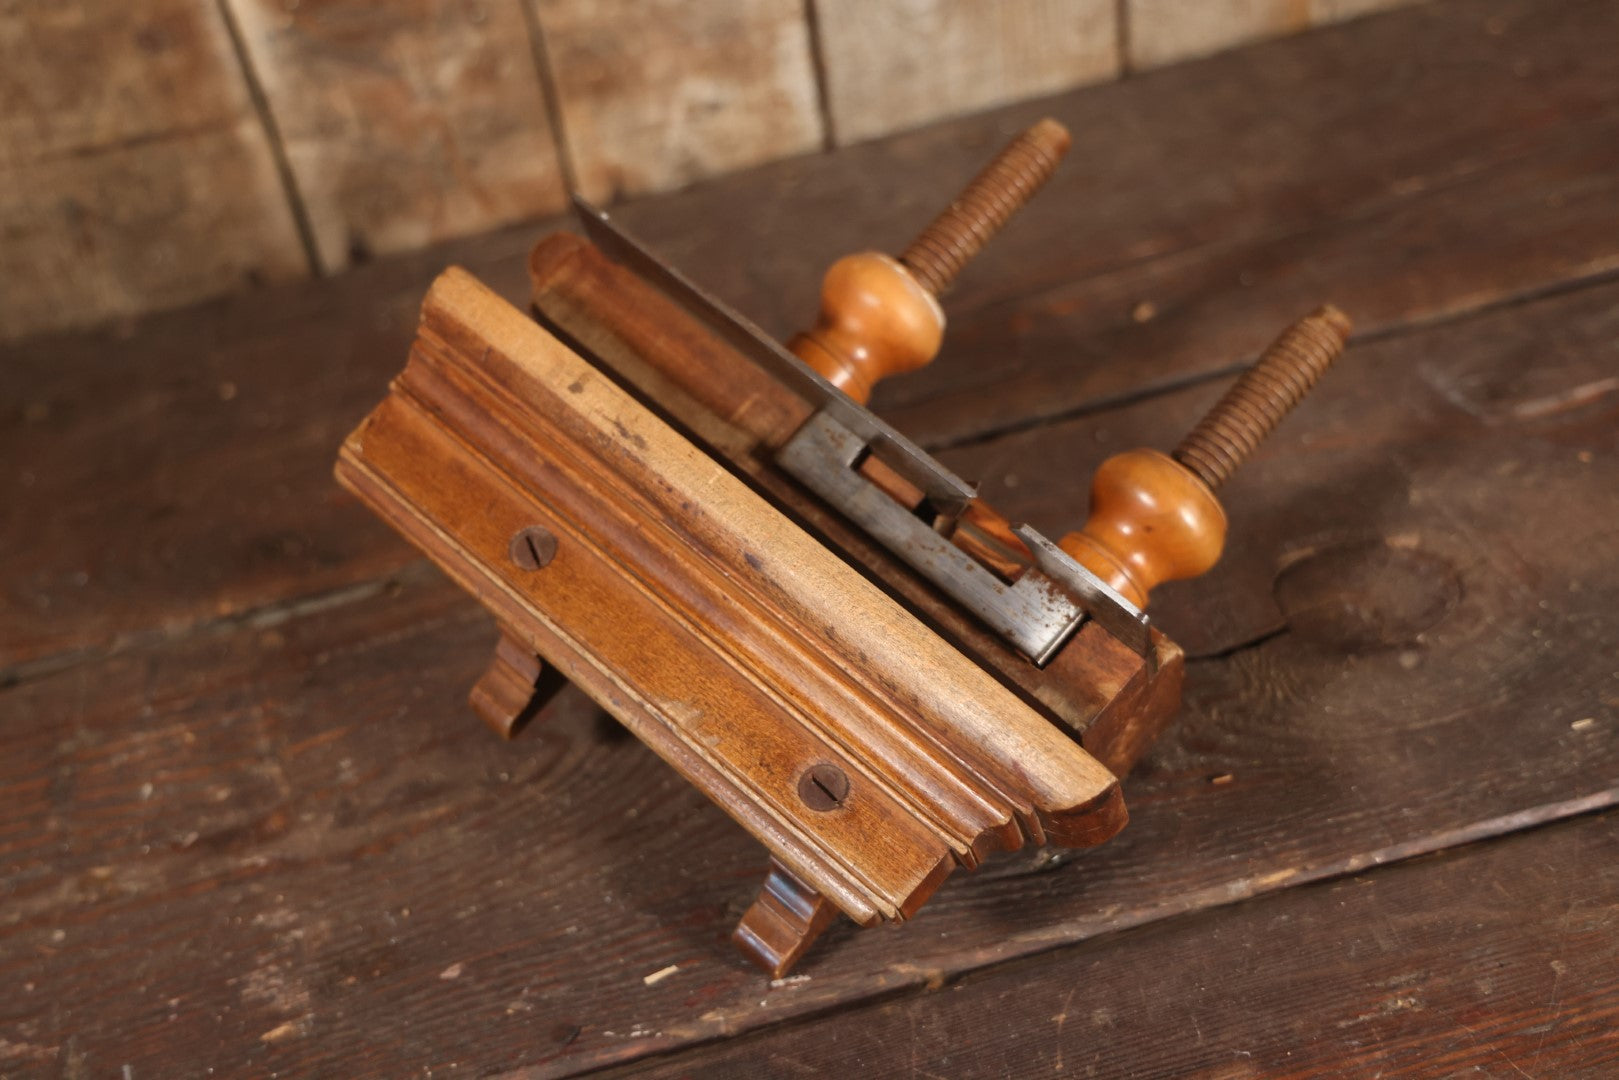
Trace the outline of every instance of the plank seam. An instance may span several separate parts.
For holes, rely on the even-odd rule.
[[[1132,63],[1131,44],[1130,0],[1116,0],[1115,11],[1115,47],[1117,54],[1117,76],[1115,81],[1123,81],[1130,78],[1136,74]]]
[[[311,220],[266,93],[249,54],[243,33],[228,0],[216,0],[216,6],[223,20],[255,112],[265,134],[271,156],[311,274],[316,277],[330,276],[321,260]]]
[[[109,643],[92,645],[51,654],[0,669],[0,692],[102,658],[145,645],[177,641],[196,635],[265,619],[285,620],[304,613],[367,598],[391,582],[426,576],[427,560],[421,558],[393,572],[336,589],[275,601],[217,618],[208,618],[174,628],[127,632]],[[968,448],[1036,429],[1126,407],[1240,373],[1249,365],[1240,363],[1147,385],[1135,391],[1105,396],[1047,416],[1033,417],[953,439],[923,444],[932,453]],[[1355,335],[1350,344],[1362,345],[1391,340],[1514,307],[1619,283],[1619,268],[1611,270],[1520,292],[1468,308],[1424,319],[1415,319]],[[1189,658],[1189,661],[1219,659],[1223,653]],[[1233,651],[1263,643],[1258,640],[1236,644]]]
[[[0,693],[90,662],[109,659],[138,648],[170,645],[212,633],[229,632],[242,628],[265,630],[302,617],[340,608],[378,596],[395,585],[414,585],[431,581],[438,576],[428,559],[419,558],[392,572],[339,587],[277,601],[168,628],[159,627],[117,634],[111,641],[53,653],[0,669]]]
[[[547,116],[560,173],[570,196],[579,192],[577,173],[560,104],[560,99],[544,29],[534,0],[516,0],[521,11],[530,44],[530,52],[536,69],[541,90],[542,106]]]
[[[1005,437],[1065,423],[1097,413],[1127,407],[1212,381],[1232,377],[1250,368],[1251,360],[1155,381],[1131,390],[1103,395],[1061,410],[1026,417],[947,438],[921,441],[924,449],[934,454],[979,446]],[[1410,318],[1353,334],[1348,344],[1355,346],[1385,342],[1544,300],[1552,299],[1619,282],[1619,265],[1612,268],[1537,286],[1532,286],[1454,310]],[[907,410],[926,407],[930,400],[905,405]],[[943,396],[930,401],[948,400]]]
[[[1011,936],[1000,954],[980,962],[921,969],[908,965],[894,965],[872,978],[873,991],[811,1007],[780,1021],[737,1025],[734,1017],[718,1016],[687,1029],[700,1034],[676,1045],[629,1047],[565,1063],[559,1072],[543,1065],[496,1074],[496,1080],[533,1080],[582,1075],[677,1058],[682,1054],[732,1038],[763,1036],[836,1013],[868,1008],[901,997],[918,997],[969,976],[976,976],[1038,957],[1080,947],[1124,932],[1258,901],[1292,888],[1325,884],[1433,855],[1447,854],[1619,808],[1619,780],[1612,786],[1589,795],[1501,815],[1327,863],[1311,870],[1284,877],[1274,872],[1195,890],[1177,903],[1141,911],[1138,915],[1091,934],[1081,932],[1018,952],[1016,944],[1054,938],[1063,924],[1047,928],[1039,935]]]
[[[816,103],[822,127],[822,152],[830,152],[838,146],[836,130],[830,97],[830,84],[818,5],[819,0],[804,0],[804,11],[812,70],[816,81]]]

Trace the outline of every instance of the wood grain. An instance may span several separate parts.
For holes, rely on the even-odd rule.
[[[1211,69],[1174,70],[1065,99],[1063,118],[1102,147],[1142,146],[1083,198],[1044,196],[962,281],[956,326],[984,344],[917,375],[909,416],[944,441],[1001,431],[950,452],[951,462],[1050,533],[1075,522],[1089,464],[1118,448],[1170,445],[1224,384],[1200,379],[1229,361],[1200,336],[1263,338],[1341,285],[1381,321],[1227,490],[1234,544],[1210,578],[1154,598],[1160,623],[1204,653],[1187,671],[1188,710],[1129,786],[1132,826],[1085,857],[1007,861],[949,885],[906,933],[859,939],[837,928],[795,981],[769,988],[733,960],[724,937],[764,870],[754,842],[568,690],[516,744],[484,732],[463,701],[496,638],[481,613],[327,482],[331,452],[400,364],[424,285],[448,258],[466,261],[521,299],[530,229],[142,323],[137,331],[45,339],[4,353],[0,456],[17,482],[0,515],[6,655],[34,657],[0,689],[0,867],[0,1072],[165,1075],[233,1071],[367,1076],[457,1068],[556,1076],[828,1012],[1037,953],[1082,956],[1207,922],[1166,917],[1210,909],[1619,802],[1616,606],[1614,295],[1607,125],[1615,82],[1608,5],[1492,2],[1430,4],[1269,46],[1259,94],[1211,94]],[[1263,1027],[1295,1001],[1323,1003],[1319,1023],[1376,1019],[1319,1034],[1328,1051],[1370,1030],[1363,1051],[1410,1073],[1512,1068],[1459,1038],[1449,1016],[1513,1053],[1542,1039],[1552,1070],[1596,1075],[1603,970],[1585,970],[1586,901],[1553,887],[1612,864],[1610,846],[1549,849],[1528,835],[1533,856],[1496,869],[1508,894],[1410,885],[1421,910],[1345,907],[1367,922],[1248,923],[1212,936],[1299,946],[1215,989],[1241,990],[1325,940],[1374,958],[1364,1009],[1336,967],[1250,1020],[1295,1053],[1317,1028]],[[825,262],[855,247],[897,245],[1028,115],[1015,109],[642,203],[633,224],[696,276],[789,332],[807,318]],[[991,342],[1073,283],[1136,261],[1180,268],[1178,302],[1135,324],[1136,289],[1071,293],[1076,320],[1091,302],[1193,381],[1126,409],[1106,398],[1150,389],[1078,320],[1020,341],[1049,393],[1089,415],[1017,433],[1014,396],[932,420],[923,398],[993,383]],[[1167,1024],[1224,1007],[1174,937],[1142,954]],[[1495,1000],[1568,1003],[1569,1012],[1490,1013],[1472,943],[1444,935],[1479,923],[1517,981]],[[1031,1033],[1056,1014],[1095,1051],[1094,1018],[1048,999],[1032,975],[1030,1054],[1054,1048]],[[1404,955],[1435,955],[1417,1009],[1400,1007]],[[1179,1028],[1150,1041],[1119,1015],[1120,1037],[1145,1054],[1185,1046]],[[1331,116],[1331,141],[1286,153]]]
[[[597,203],[678,187],[696,180],[815,149],[823,139],[809,35],[801,0],[529,0],[537,10],[579,190]]]
[[[929,0],[899,4],[874,4],[851,0],[815,0],[816,23],[824,62],[827,97],[835,140],[841,144],[869,139],[932,121],[1056,92],[1114,77],[1119,72],[1117,10],[1115,0],[1039,0],[1009,4],[988,0]]]
[[[524,16],[517,0],[473,3],[439,0],[378,4],[354,0],[309,0],[291,5],[275,0],[227,0],[242,30],[247,56],[261,82],[311,227],[323,272],[331,272],[382,253],[402,251],[559,211],[566,195]]]
[[[21,3],[0,11],[0,261],[0,339],[167,308],[309,272],[266,136],[237,67],[229,35],[214,5],[204,0],[163,0],[138,6],[113,3]]]
[[[1426,2],[1426,0],[1311,0],[1310,7],[1312,23],[1317,25],[1359,17],[1415,3]]]
[[[1126,821],[1114,776],[1052,724],[575,353],[464,272],[452,268],[430,290],[410,362],[384,400],[346,440],[336,469],[339,479],[495,614],[500,625],[558,668],[749,830],[793,874],[863,925],[911,917],[955,865],[1030,843],[1098,843]],[[846,799],[819,808],[799,797],[800,777],[819,764],[841,769]],[[535,524],[547,531],[554,555],[541,570],[512,565],[511,536]]]
[[[85,657],[231,620],[289,601],[323,603],[374,591],[380,578],[414,560],[414,552],[330,482],[330,461],[343,436],[374,402],[410,346],[424,289],[448,259],[471,266],[516,302],[526,294],[524,260],[534,232],[527,227],[368,266],[331,281],[308,281],[275,292],[273,303],[254,296],[232,297],[209,307],[147,318],[140,328],[36,339],[3,354],[7,378],[0,383],[0,452],[18,496],[0,502],[0,547],[7,552],[5,584],[0,593],[0,684]]]
[[[868,1009],[840,1013],[606,1075],[680,1077],[846,1074],[852,1063],[883,1063],[915,1076],[1258,1077],[1364,1076],[1603,1077],[1619,1068],[1619,826],[1610,813],[1444,854],[1434,859],[1302,889],[1053,953]]]
[[[535,315],[548,327],[643,400],[656,401],[659,414],[691,434],[793,520],[802,523],[958,649],[1059,722],[1116,775],[1125,776],[1178,706],[1183,657],[1175,643],[1155,633],[1153,665],[1095,622],[1085,623],[1045,667],[1033,667],[1024,654],[941,594],[926,578],[819,500],[776,464],[775,453],[809,417],[810,405],[653,287],[574,234],[555,234],[537,245],[531,258]],[[1026,570],[1032,557],[1005,520],[975,499],[963,510],[951,542],[985,565],[1013,577]],[[896,472],[871,470],[869,460],[861,471],[901,503],[915,506],[922,494]]]
[[[1135,69],[1148,69],[1216,52],[1244,43],[1294,33],[1310,26],[1312,0],[1207,0],[1189,5],[1182,0],[1127,0],[1129,66]]]
[[[1012,427],[1079,414],[1101,401],[1116,401],[1251,362],[1278,328],[1327,300],[1354,315],[1358,333],[1375,337],[1414,323],[1452,318],[1482,307],[1541,292],[1544,281],[1602,281],[1619,267],[1619,186],[1596,178],[1619,162],[1619,126],[1446,191],[1433,191],[1360,218],[1331,222],[1302,233],[1213,248],[1105,275],[1001,308],[993,316],[955,321],[957,331],[930,371],[931,387],[890,383],[876,405],[885,416],[928,446],[943,447],[987,437]],[[989,372],[998,370],[1003,378],[991,395]]]
[[[1048,665],[1033,667],[1024,654],[941,594],[926,578],[839,515],[776,465],[776,452],[809,417],[809,402],[774,379],[655,288],[570,232],[541,240],[529,262],[534,279],[534,311],[544,324],[644,398],[656,402],[661,415],[693,434],[795,521],[800,521],[966,655],[1054,716],[1117,776],[1124,776],[1178,705],[1183,664],[1179,646],[1154,634],[1154,667],[1095,622],[1083,624]],[[963,512],[951,541],[980,562],[1012,577],[1023,572],[1032,558],[1007,522],[974,499]],[[920,503],[921,493],[898,474],[869,470],[869,463],[860,471],[900,502]]]
[[[1037,0],[1016,4],[927,2],[883,6],[824,0],[812,11],[794,0],[737,0],[723,8],[670,1],[647,17],[563,0],[515,0],[547,9],[545,33],[509,0],[467,5],[440,0],[383,5],[334,0],[288,5],[269,0],[167,0],[154,6],[24,4],[0,34],[11,82],[0,137],[0,177],[13,197],[0,207],[17,267],[44,265],[50,272],[8,293],[0,339],[169,307],[317,269],[324,271],[555,210],[564,185],[536,63],[555,68],[585,189],[599,198],[664,189],[811,149],[821,141],[847,142],[1108,78],[1119,71],[1117,7],[1111,0]],[[1226,39],[1278,21],[1204,6],[1167,20],[1139,11],[1143,35]],[[1299,0],[1312,24],[1390,7],[1391,0]],[[144,146],[157,139],[200,141],[195,155]],[[247,101],[244,77],[262,87],[268,102]],[[234,18],[241,41],[222,33],[220,10]],[[106,73],[106,79],[77,79],[83,69]]]
[[[1074,148],[1049,185],[977,259],[945,303],[952,330],[941,357],[925,372],[882,386],[873,403],[906,432],[935,447],[998,428],[1008,416],[1024,424],[1251,359],[1278,327],[1324,301],[1336,301],[1369,334],[1539,291],[1546,282],[1604,275],[1615,267],[1613,86],[1619,85],[1619,54],[1589,44],[1613,33],[1612,9],[1590,4],[1434,3],[1258,47],[1266,62],[1235,54],[997,114],[996,128],[955,125],[842,151],[835,170],[815,162],[765,168],[713,190],[701,189],[622,213],[627,226],[681,267],[704,266],[703,282],[779,336],[797,331],[815,308],[815,289],[803,266],[824,266],[848,251],[851,239],[825,226],[833,208],[869,203],[883,210],[858,221],[857,247],[893,250],[953,192],[950,160],[992,153],[994,144],[1041,114],[1051,113],[1074,133]],[[1404,65],[1391,77],[1388,59],[1410,49],[1444,52],[1456,65]],[[698,234],[673,224],[684,214],[737,226]]]
[[[1610,272],[1619,246],[1610,115],[1619,64],[1604,43],[1615,27],[1605,5],[1492,2],[1501,34],[1487,33],[1477,4],[1435,3],[1275,44],[1265,100],[1206,92],[1224,81],[1173,70],[1049,102],[1078,133],[1142,151],[1109,164],[1116,181],[1071,187],[1083,148],[966,273],[949,303],[954,321],[945,354],[926,370],[883,385],[878,399],[903,430],[940,447],[1219,371],[1254,354],[1283,324],[1331,297],[1377,335]],[[21,487],[0,518],[11,574],[0,605],[0,650],[5,668],[52,663],[297,599],[363,587],[409,560],[410,551],[339,494],[321,495],[330,455],[404,355],[423,290],[446,261],[464,261],[513,301],[525,296],[523,257],[538,228],[522,228],[197,312],[147,319],[138,332],[40,340],[0,353],[9,377],[0,388],[0,458],[16,466]],[[620,216],[685,270],[785,336],[812,316],[823,266],[851,249],[902,245],[1031,114],[1017,110],[780,165],[626,207]],[[1297,132],[1342,107],[1330,153],[1288,153]],[[1389,86],[1387,58],[1444,46],[1456,65],[1407,65],[1411,81]],[[1179,155],[1206,164],[1208,182],[1188,187],[1164,170]],[[1359,91],[1324,90],[1311,75],[1324,67],[1345,72]],[[110,353],[151,376],[135,388],[105,363]],[[1229,151],[1231,130],[1253,132],[1238,151]],[[1143,299],[1157,306],[1146,324],[1135,320]],[[187,438],[176,438],[166,423],[180,415]],[[1126,128],[1160,134],[1126,140]],[[125,539],[103,545],[101,529]]]
[[[1406,601],[1433,596],[1441,581],[1472,563],[1493,589],[1513,589],[1527,564],[1572,570],[1565,542],[1586,545],[1581,554],[1619,554],[1619,535],[1602,514],[1568,515],[1564,483],[1596,482],[1613,435],[1603,427],[1619,408],[1619,385],[1610,338],[1619,322],[1609,309],[1616,291],[1611,284],[1350,349],[1221,492],[1229,527],[1227,550],[1218,565],[1198,581],[1166,585],[1153,595],[1154,617],[1195,659],[1262,639],[1287,623],[1269,585],[1287,567],[1310,557],[1340,562],[1351,580],[1371,570],[1356,553],[1362,543],[1392,544],[1409,566],[1397,579],[1424,582]],[[1061,424],[1053,424],[943,455],[944,463],[982,482],[985,500],[1051,534],[1078,520],[1092,469],[1111,454],[1135,447],[1172,446],[1225,390],[1227,377]],[[1367,594],[1361,615],[1375,623],[1382,604],[1400,608],[1399,590],[1380,598]],[[1421,632],[1406,628],[1381,647],[1419,643]],[[1332,490],[1336,497],[1311,504],[1305,491]],[[1549,536],[1542,524],[1554,518],[1569,531]],[[1337,617],[1354,622],[1354,600]],[[1287,535],[1272,531],[1286,519]]]
[[[496,637],[477,608],[434,575],[411,574],[363,600],[298,615],[276,612],[33,679],[0,694],[8,825],[1,977],[29,990],[5,1017],[38,1060],[131,1063],[135,1073],[196,1072],[225,1060],[276,1071],[387,1075],[455,1061],[553,1076],[820,1012],[1062,945],[1619,802],[1619,694],[1612,674],[1619,561],[1607,495],[1619,482],[1611,356],[1616,305],[1611,286],[1506,309],[1354,350],[1230,490],[1234,531],[1256,550],[1253,566],[1227,558],[1193,606],[1159,616],[1178,635],[1233,601],[1267,600],[1284,550],[1288,630],[1189,665],[1186,712],[1129,783],[1131,827],[1084,857],[1006,861],[945,887],[906,934],[852,937],[836,927],[796,981],[768,989],[732,958],[724,934],[756,888],[759,849],[637,743],[614,737],[572,691],[558,697],[524,743],[495,740],[463,703]],[[1095,424],[1047,444],[1043,460],[1082,462],[1095,443]],[[1164,400],[1162,427],[1200,409],[1220,388],[1212,383]],[[1116,440],[1159,441],[1146,415],[1121,416]],[[680,970],[648,987],[642,978],[673,964]],[[76,1001],[73,1011],[48,1011],[35,1001]]]

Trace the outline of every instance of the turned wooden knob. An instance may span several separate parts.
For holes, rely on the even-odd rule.
[[[865,403],[878,379],[918,368],[933,360],[941,344],[946,319],[938,303],[895,258],[876,253],[862,253],[844,257],[833,264],[823,280],[820,315],[813,329],[790,340],[788,348],[852,399]]]
[[[934,298],[948,289],[965,264],[1050,177],[1071,143],[1067,130],[1055,120],[1044,119],[1015,138],[912,243],[897,260],[873,253],[850,256],[834,264],[823,283],[820,318],[815,327],[787,343],[790,350],[856,401],[866,403],[877,380],[924,366],[936,356],[941,342],[945,317]]]
[[[1081,531],[1066,535],[1058,546],[1138,607],[1144,607],[1151,588],[1162,582],[1198,576],[1214,566],[1223,551],[1227,527],[1225,512],[1211,490],[1186,468],[1159,451],[1144,449],[1121,453],[1104,461],[1093,477],[1089,518]]]
[[[1140,608],[1145,606],[1150,590],[1161,582],[1198,576],[1214,566],[1223,552],[1227,517],[1213,492],[1307,392],[1342,351],[1352,325],[1340,310],[1328,305],[1288,328],[1232,387],[1174,451],[1173,457],[1150,450],[1129,451],[1103,461],[1092,482],[1090,517],[1082,530],[1063,537],[1058,546]]]

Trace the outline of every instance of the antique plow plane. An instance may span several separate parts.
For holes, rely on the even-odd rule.
[[[430,288],[407,367],[340,450],[337,478],[492,612],[501,633],[493,661],[470,695],[474,710],[500,735],[514,736],[561,677],[576,684],[757,838],[770,853],[766,883],[732,935],[742,951],[776,976],[786,972],[839,911],[863,926],[911,918],[953,871],[1023,845],[1091,846],[1112,837],[1127,821],[1120,782],[1179,707],[1184,656],[1143,612],[1155,584],[1204,573],[1220,556],[1227,527],[1216,489],[1342,350],[1350,324],[1330,307],[1292,325],[1175,450],[1121,453],[1098,469],[1085,526],[1054,541],[999,514],[963,481],[864,406],[876,382],[930,363],[945,338],[939,298],[969,258],[1051,174],[1069,141],[1061,126],[1045,120],[1015,140],[901,256],[857,253],[831,266],[815,324],[785,345],[774,341],[625,235],[606,214],[578,203],[583,232],[545,237],[531,255],[533,313],[518,311],[461,269],[448,269]]]

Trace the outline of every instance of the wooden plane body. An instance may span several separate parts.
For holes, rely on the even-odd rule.
[[[514,735],[552,671],[575,683],[763,843],[772,860],[765,887],[733,936],[747,955],[780,976],[840,910],[862,926],[910,918],[954,869],[1027,844],[1090,846],[1114,835],[1126,820],[1119,779],[1179,706],[1181,652],[1154,630],[1145,654],[1087,618],[1043,665],[1034,663],[781,469],[777,453],[814,408],[650,282],[575,235],[543,240],[533,257],[536,323],[457,268],[444,272],[429,293],[407,368],[342,448],[337,477],[493,613],[503,635],[492,665],[471,695],[475,709],[501,734]]]

